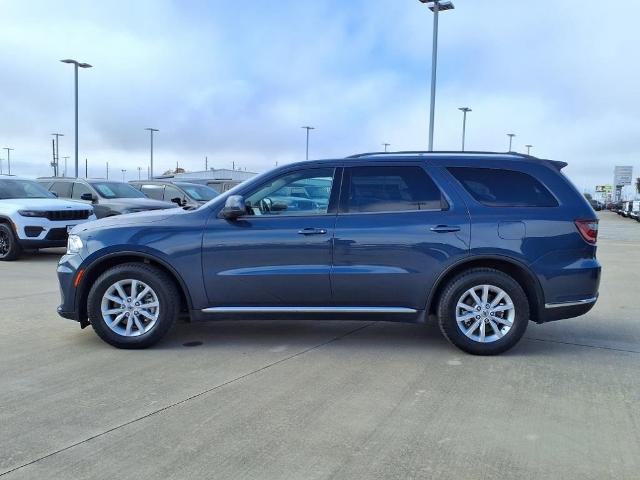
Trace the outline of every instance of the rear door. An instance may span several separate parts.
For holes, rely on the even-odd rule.
[[[454,190],[445,186],[451,185],[442,171],[417,163],[381,164],[345,167],[338,216],[336,222],[334,245],[334,259],[331,277],[334,304],[347,306],[424,308],[429,291],[440,273],[450,264],[468,254],[470,230],[467,208]]]

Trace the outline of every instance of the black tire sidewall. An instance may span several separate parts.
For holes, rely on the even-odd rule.
[[[439,303],[438,314],[440,328],[445,337],[453,344],[465,352],[478,355],[493,355],[502,353],[513,347],[525,333],[529,320],[530,312],[528,299],[524,291],[518,282],[505,273],[492,269],[475,269],[455,277],[446,287]],[[469,338],[459,329],[455,316],[456,306],[458,301],[465,291],[475,286],[485,284],[493,285],[502,289],[508,294],[514,304],[516,313],[512,328],[503,338],[489,343],[480,343]]]
[[[135,349],[146,348],[155,344],[167,333],[174,323],[179,311],[179,294],[172,279],[161,270],[150,265],[142,264],[124,264],[109,269],[98,278],[93,285],[88,296],[88,303],[87,308],[91,325],[98,336],[106,342],[118,348]],[[151,287],[157,295],[160,306],[160,314],[156,323],[152,330],[142,335],[133,337],[124,337],[111,330],[106,324],[101,313],[101,304],[102,298],[107,289],[116,282],[125,279],[134,279],[142,281]]]
[[[0,261],[9,261],[16,260],[20,255],[22,250],[18,242],[17,237],[11,226],[5,223],[0,223],[0,230],[5,231],[8,235],[9,240],[10,244],[8,253],[4,256],[0,257]]]

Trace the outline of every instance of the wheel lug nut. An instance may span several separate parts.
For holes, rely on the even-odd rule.
[[[480,320],[481,318],[478,314],[476,317],[477,320]]]

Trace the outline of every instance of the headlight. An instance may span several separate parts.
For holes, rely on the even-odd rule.
[[[83,247],[83,243],[81,239],[78,235],[72,234],[68,236],[67,249],[67,254],[77,254]]]
[[[45,217],[47,216],[47,212],[45,211],[29,210],[19,210],[18,212],[21,216],[30,217]]]

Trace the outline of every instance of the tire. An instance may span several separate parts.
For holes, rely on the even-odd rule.
[[[165,336],[174,323],[179,313],[180,297],[174,279],[158,268],[144,263],[129,263],[116,266],[106,271],[96,280],[89,293],[87,309],[92,327],[101,339],[115,347],[127,349],[140,349],[152,346]],[[137,300],[131,293],[132,289],[136,290],[137,296],[144,295]]]
[[[487,268],[477,268],[468,270],[452,279],[445,288],[441,296],[438,307],[438,319],[440,329],[445,337],[454,345],[465,352],[476,355],[494,355],[502,353],[513,347],[522,337],[526,330],[529,320],[529,303],[524,291],[518,282],[508,275],[498,270]],[[477,303],[471,293],[472,289],[478,298],[484,302]],[[462,328],[466,330],[468,334],[463,333]]]
[[[12,261],[18,259],[22,253],[22,249],[11,226],[5,223],[0,223],[0,261]]]

